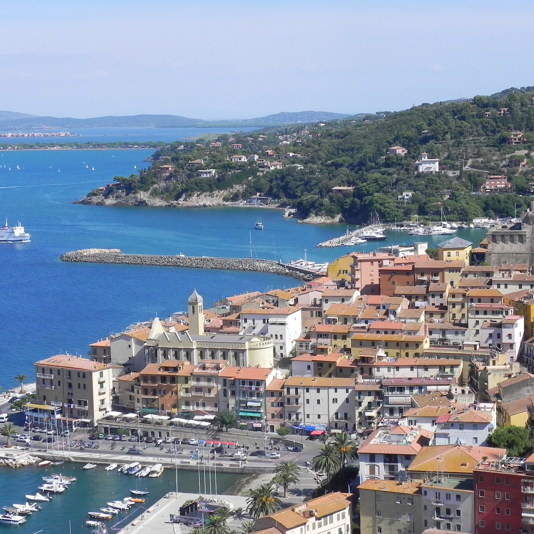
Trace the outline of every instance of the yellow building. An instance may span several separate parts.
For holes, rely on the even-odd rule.
[[[388,357],[418,357],[422,355],[424,350],[430,347],[430,341],[427,335],[390,334],[388,334],[363,332],[354,334],[351,338],[351,354],[354,359],[359,359],[361,353],[366,350],[372,348],[381,348]]]
[[[353,264],[354,260],[353,254],[348,254],[338,258],[328,265],[327,272],[327,276],[333,280],[342,280],[346,282],[351,282],[351,268]]]
[[[438,260],[449,261],[463,261],[465,266],[468,266],[470,262],[470,256],[472,248],[472,243],[458,237],[454,237],[437,245]]]
[[[525,330],[524,339],[529,339],[534,336],[534,291],[530,290],[523,290],[508,294],[503,295],[503,304],[514,307],[514,314],[520,315],[524,317],[524,326]]]
[[[510,426],[526,427],[529,421],[529,406],[531,406],[534,401],[534,395],[509,402],[499,403],[497,405],[497,427]]]

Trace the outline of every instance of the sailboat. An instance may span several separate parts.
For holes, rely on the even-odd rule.
[[[263,221],[262,223],[261,219],[258,219],[255,224],[254,227],[256,230],[263,230],[264,228]]]
[[[430,235],[451,235],[456,233],[456,229],[452,228],[450,224],[446,222],[443,212],[443,206],[441,206],[441,223],[433,226],[430,229]]]

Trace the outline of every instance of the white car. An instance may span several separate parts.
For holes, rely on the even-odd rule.
[[[281,455],[277,452],[272,452],[267,455],[267,458],[274,459],[279,459]]]

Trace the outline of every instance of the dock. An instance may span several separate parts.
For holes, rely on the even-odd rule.
[[[148,266],[175,267],[194,269],[228,270],[266,273],[290,277],[300,280],[307,281],[322,275],[316,271],[300,266],[269,260],[246,258],[228,258],[203,256],[167,255],[126,254],[118,249],[84,249],[65,253],[60,257],[61,261],[79,263],[93,263]]]

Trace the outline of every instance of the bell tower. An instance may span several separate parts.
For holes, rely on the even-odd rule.
[[[200,336],[204,335],[204,323],[203,302],[203,298],[194,290],[188,300],[188,308],[189,330],[190,334]]]

